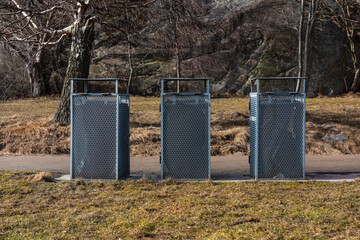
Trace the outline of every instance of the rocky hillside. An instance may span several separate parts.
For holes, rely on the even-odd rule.
[[[181,49],[181,71],[183,76],[190,77],[201,77],[206,76],[212,78],[212,92],[217,93],[236,93],[243,96],[249,92],[248,78],[255,76],[297,76],[297,31],[299,15],[299,2],[292,0],[202,0],[201,5],[204,11],[196,16],[200,24],[191,32],[191,25],[187,29],[187,33],[179,37],[182,42]],[[132,34],[130,38],[133,43],[133,62],[136,66],[134,80],[132,84],[132,92],[139,94],[151,94],[159,91],[159,77],[168,76],[176,76],[174,47],[171,46],[171,40],[164,33],[170,27],[164,16],[160,14],[154,14],[148,22],[136,34]],[[350,59],[345,47],[346,39],[334,24],[321,22],[317,26],[314,43],[312,72],[308,92],[309,96],[342,94],[345,90],[346,78]],[[97,37],[95,55],[91,69],[91,77],[97,77],[112,76],[127,77],[129,69],[128,64],[127,46],[126,42],[113,39],[102,33]],[[148,8],[149,14],[159,8],[157,2]]]

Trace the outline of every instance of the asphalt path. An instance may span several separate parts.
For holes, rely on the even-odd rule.
[[[306,175],[311,179],[349,179],[360,178],[360,155],[306,155]],[[70,155],[27,155],[25,156],[0,156],[0,170],[36,170],[51,171],[69,175],[70,169]],[[217,178],[225,178],[234,179],[240,175],[249,175],[249,167],[248,156],[240,155],[234,155],[230,156],[217,156],[211,158],[211,174]],[[153,175],[160,175],[161,167],[158,156],[156,157],[131,157],[131,174],[140,176]]]

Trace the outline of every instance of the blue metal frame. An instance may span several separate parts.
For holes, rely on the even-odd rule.
[[[161,178],[163,178],[164,174],[163,154],[163,138],[164,140],[163,131],[163,105],[164,89],[164,80],[161,80],[161,107],[160,105],[161,113],[161,158],[160,156],[161,164]]]
[[[116,96],[116,167],[115,165],[116,171],[116,180],[119,180],[119,150],[118,152],[119,146],[119,96],[123,95],[125,94],[119,94],[118,87],[119,89],[119,81],[129,81],[116,78],[70,78],[71,85],[70,94],[70,129],[71,133],[70,144],[70,179],[72,180],[74,179],[73,164],[73,136],[74,138],[73,131],[73,126],[74,128],[73,121],[73,97],[76,96]],[[115,93],[88,93],[88,81],[113,81],[115,84]],[[74,93],[74,81],[82,81],[84,85],[84,93]],[[129,95],[129,87],[127,83],[126,90],[126,95]]]
[[[250,86],[251,90],[250,95],[255,94],[256,96],[256,119],[255,132],[256,132],[254,149],[251,149],[251,154],[254,154],[255,166],[255,174],[254,178],[259,181],[259,175],[258,177],[259,169],[259,164],[258,160],[259,156],[259,116],[260,112],[259,103],[260,96],[265,95],[273,94],[277,96],[282,95],[287,96],[285,95],[300,94],[303,96],[304,102],[304,106],[302,116],[303,114],[303,118],[302,125],[303,123],[302,150],[302,163],[303,177],[299,179],[305,179],[305,130],[306,124],[305,126],[306,120],[306,91],[305,86],[306,77],[256,77],[250,79]],[[301,92],[288,92],[264,93],[260,91],[260,80],[290,80],[290,79],[303,81],[302,82],[303,87]],[[253,92],[253,82],[256,81],[256,92]],[[261,178],[261,180],[275,180],[273,179]],[[277,178],[276,178],[276,180],[282,180]]]
[[[73,92],[74,90],[73,81],[74,80],[70,79],[71,83],[70,82],[71,86],[70,103],[70,130],[71,134],[70,143],[70,179],[73,180]]]
[[[164,114],[164,96],[193,96],[200,95],[207,96],[209,104],[208,109],[208,147],[209,151],[208,160],[208,178],[211,179],[211,105],[210,82],[210,78],[160,78],[161,82],[161,100],[160,104],[161,118],[161,155],[160,159],[161,167],[161,178],[164,178],[164,148],[163,150],[164,142],[164,132],[163,128]],[[204,81],[204,92],[200,93],[182,92],[181,93],[177,92],[165,92],[165,81]],[[186,180],[191,180],[190,178]]]

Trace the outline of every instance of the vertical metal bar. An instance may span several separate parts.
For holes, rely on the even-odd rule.
[[[165,80],[161,79],[161,93],[162,93],[166,92],[164,90],[164,81]]]
[[[211,96],[209,90],[209,80],[207,80],[208,90],[207,88],[208,94],[208,167],[209,179],[211,179]]]
[[[119,97],[120,97],[118,93],[118,81],[117,79],[115,84],[116,86],[116,165],[116,180],[119,180]]]
[[[255,179],[258,180],[258,176],[259,156],[259,111],[260,113],[259,104],[259,100],[260,96],[259,89],[259,83],[258,86],[257,87],[258,91],[256,95],[256,116],[255,133],[256,133],[255,140],[255,154],[254,158],[255,162]],[[259,80],[257,80],[258,84],[259,82]]]
[[[70,79],[71,83],[71,90],[70,90],[72,94],[74,91],[74,80],[72,79]]]
[[[303,93],[306,93],[306,89],[304,88],[306,88],[306,84],[305,83],[307,79],[302,79],[303,83]],[[306,96],[305,95],[305,97],[306,97]]]
[[[210,93],[210,81],[208,78],[206,81],[207,86],[206,87],[206,92],[209,93]]]
[[[70,79],[70,132],[71,136],[70,141],[70,178],[72,181],[74,177],[73,174],[73,165],[74,161],[73,152],[73,136],[74,138],[73,132],[74,128],[73,127],[73,96],[72,94],[74,90],[74,80],[72,79]]]
[[[127,163],[128,168],[127,171],[130,176],[130,136],[131,135],[130,132],[130,97],[129,93],[127,93],[128,103],[128,109],[129,109],[127,118],[128,124],[128,130],[127,128],[128,136],[128,144],[127,146],[129,149],[128,148]]]
[[[86,81],[85,80],[83,85],[84,89],[84,93],[87,93],[88,91],[88,82]]]
[[[73,150],[73,139],[74,135],[73,120],[73,94],[71,93],[70,96],[70,132],[71,136],[70,141],[70,180],[72,180],[74,179],[73,170],[74,159]],[[71,79],[71,85],[73,81]],[[72,89],[73,89],[71,86],[71,91],[72,93]]]
[[[161,103],[160,107],[161,111],[161,177],[163,180],[164,176],[164,142],[164,137],[163,133],[164,123],[164,108],[163,104],[164,90],[164,81],[162,78],[161,83]]]
[[[249,92],[253,92],[253,86],[252,88],[253,81],[252,80],[248,80],[250,81],[250,89],[251,91]]]
[[[118,85],[119,81],[118,78],[115,82],[115,93],[118,94]]]
[[[260,90],[260,81],[258,77],[257,79],[257,91],[259,94]]]
[[[304,91],[303,96],[304,100],[303,119],[303,139],[302,143],[303,151],[303,179],[305,179],[305,152],[306,154],[305,148],[306,144],[305,146],[305,138],[306,122],[306,94]],[[305,83],[305,80],[304,81]]]

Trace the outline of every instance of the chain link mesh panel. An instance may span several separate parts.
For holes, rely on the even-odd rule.
[[[78,95],[72,95],[72,153],[72,178],[95,179],[116,179],[118,170],[118,177],[123,177],[128,175],[129,171],[129,96],[119,96],[119,122],[117,125],[117,104],[118,96],[104,96],[100,95],[96,96],[88,95],[84,96]],[[120,133],[117,141],[116,137],[116,132]],[[118,152],[118,164],[117,161],[117,150]],[[118,140],[118,149],[116,147]]]
[[[251,112],[251,154],[250,160],[251,168],[251,173],[255,178],[264,179],[300,179],[304,178],[304,166],[305,162],[304,149],[305,117],[305,93],[287,94],[278,94],[256,94],[250,96]]]
[[[162,168],[162,178],[171,177],[175,179],[206,179],[210,177],[210,119],[209,115],[210,107],[210,94],[188,95],[167,94],[169,95],[162,95],[162,121],[161,125],[162,129],[162,154],[161,158]]]

